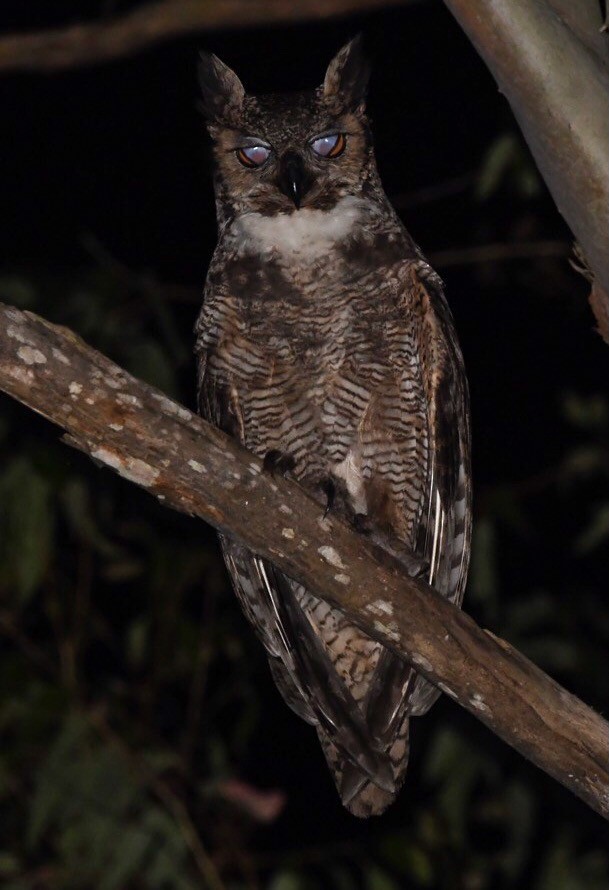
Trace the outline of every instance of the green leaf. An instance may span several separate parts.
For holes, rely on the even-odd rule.
[[[307,882],[305,878],[294,870],[285,870],[275,874],[272,879],[267,890],[306,890],[307,886]]]
[[[127,368],[136,376],[155,386],[171,397],[178,397],[178,389],[175,371],[175,365],[170,361],[165,349],[153,340],[141,340],[130,345],[126,359]]]
[[[56,819],[58,812],[65,811],[65,802],[70,800],[74,792],[70,785],[76,753],[86,733],[86,727],[81,717],[72,714],[67,719],[51,747],[48,755],[36,779],[34,795],[30,808],[27,835],[27,844],[32,847],[40,840],[50,823]]]
[[[563,415],[574,426],[589,430],[604,429],[609,425],[609,401],[605,395],[583,396],[570,392],[563,399]]]
[[[498,589],[497,548],[495,523],[488,516],[481,516],[473,528],[472,555],[472,561],[469,575],[468,594],[476,600],[491,605],[497,601]]]
[[[61,501],[65,515],[74,534],[80,539],[90,544],[101,555],[109,559],[125,558],[125,550],[112,542],[102,532],[91,506],[91,498],[89,490],[84,480],[79,477],[70,477],[63,486],[61,493]]]
[[[530,154],[526,150],[519,134],[515,132],[510,132],[503,134],[493,141],[484,157],[479,174],[475,193],[478,200],[485,200],[492,196],[503,184],[507,179],[522,198],[533,198],[540,193],[540,180]]]
[[[13,853],[6,851],[0,851],[0,877],[5,879],[17,875],[21,868],[21,864],[17,856]]]
[[[365,885],[368,890],[399,890],[399,886],[389,874],[377,866],[372,866],[367,869],[365,880]]]
[[[98,885],[99,890],[122,890],[132,878],[140,875],[152,841],[151,834],[137,825],[133,825],[121,830],[119,839],[112,849],[107,868]]]
[[[573,546],[574,552],[578,554],[586,554],[605,542],[609,537],[609,503],[602,503],[596,507],[594,514],[588,525],[584,530],[576,539]]]
[[[50,501],[50,484],[27,457],[21,455],[9,464],[0,478],[0,537],[1,571],[8,575],[7,582],[15,585],[21,605],[27,603],[46,573],[49,563],[54,525],[54,518]]]
[[[379,850],[384,862],[402,875],[408,875],[424,886],[430,886],[433,882],[433,866],[428,851],[412,839],[410,830],[386,836],[380,843]]]
[[[19,276],[4,275],[0,277],[0,300],[20,308],[33,308],[37,302],[37,292],[33,283]]]
[[[344,866],[333,866],[329,871],[329,876],[332,884],[333,890],[357,890],[358,884],[353,874]]]

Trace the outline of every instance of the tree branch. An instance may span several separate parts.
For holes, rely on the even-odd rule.
[[[591,303],[601,335],[609,343],[609,65],[609,38],[600,32],[602,20],[597,0],[471,0],[445,0],[489,68],[507,98],[557,206],[578,240],[594,277],[595,287]]]
[[[201,518],[240,541],[346,613],[353,622],[401,656],[490,729],[609,819],[609,725],[597,714],[565,690],[504,641],[487,632],[424,583],[406,577],[400,564],[335,518],[322,519],[322,507],[295,483],[263,473],[261,462],[228,437],[148,385],[135,379],[66,329],[53,326],[37,316],[0,304],[0,388],[66,430],[68,442],[176,509]]]
[[[98,22],[73,25],[65,28],[24,34],[10,34],[0,38],[0,71],[50,71],[105,62],[141,51],[158,43],[188,33],[200,30],[296,23],[311,20],[321,20],[367,12],[415,0],[289,0],[165,0],[160,0],[139,7],[128,13]]]

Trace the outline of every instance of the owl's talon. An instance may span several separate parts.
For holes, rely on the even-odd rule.
[[[355,513],[352,520],[355,530],[361,534],[365,535],[369,535],[371,531],[370,525],[369,518],[366,514],[362,513]]]
[[[273,475],[285,476],[294,469],[296,462],[292,456],[277,449],[271,449],[265,455],[263,461],[263,470]]]
[[[323,515],[323,519],[325,519],[333,508],[335,502],[336,490],[334,482],[329,478],[322,481],[320,486],[327,499]]]

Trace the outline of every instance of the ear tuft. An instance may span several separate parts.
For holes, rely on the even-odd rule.
[[[235,123],[241,113],[245,96],[245,90],[238,76],[214,54],[201,52],[198,67],[199,82],[202,93],[202,100],[200,107],[204,115],[209,122],[227,123]]]
[[[370,65],[364,54],[362,33],[360,33],[340,49],[329,65],[324,79],[323,90],[324,97],[338,101],[346,108],[353,109],[359,105],[365,100],[370,74]]]

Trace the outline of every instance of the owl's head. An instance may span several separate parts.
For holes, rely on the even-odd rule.
[[[266,215],[295,212],[302,207],[328,209],[346,195],[358,196],[375,173],[371,139],[365,113],[365,98],[370,68],[363,56],[359,35],[340,50],[329,65],[322,85],[310,92],[256,96],[247,95],[237,75],[214,55],[202,53],[199,69],[199,78],[203,96],[202,108],[212,140],[216,166],[216,190],[219,209],[232,216],[254,211]]]

